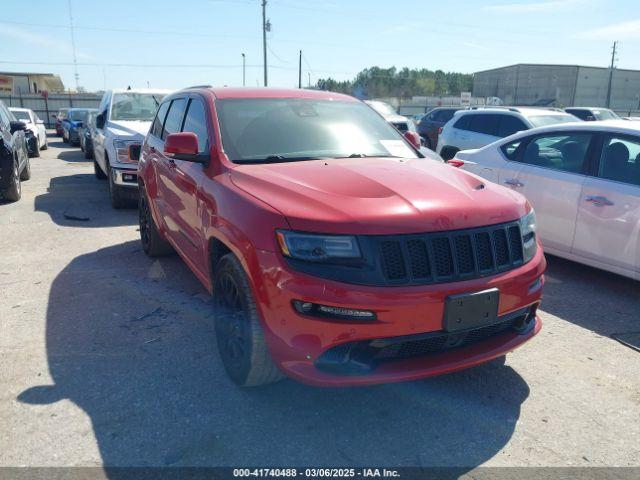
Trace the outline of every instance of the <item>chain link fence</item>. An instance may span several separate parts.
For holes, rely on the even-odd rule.
[[[39,94],[31,94],[15,95],[3,93],[0,96],[0,100],[4,102],[6,106],[11,107],[28,108],[34,111],[45,123],[48,128],[52,128],[56,120],[51,116],[56,114],[60,108],[97,108],[102,97],[102,93],[64,94],[66,93],[49,94],[47,99]]]

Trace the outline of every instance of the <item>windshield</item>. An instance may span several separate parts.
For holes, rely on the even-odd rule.
[[[163,94],[136,93],[128,92],[126,93],[119,93],[114,95],[111,110],[110,119],[115,121],[120,120],[128,120],[151,121],[155,114],[158,106],[164,96]]]
[[[318,158],[358,157],[367,156],[395,156],[413,158],[418,157],[397,131],[362,102],[337,102],[325,100],[287,99],[224,99],[216,102],[224,148],[230,159],[237,163],[303,160]]]
[[[384,102],[378,101],[372,101],[367,103],[382,115],[396,115],[397,113],[394,108],[390,105]]]
[[[73,121],[85,121],[87,116],[87,110],[73,110],[68,113],[68,118]]]
[[[534,127],[538,127],[562,123],[576,122],[579,120],[572,115],[540,115],[534,116],[527,117],[528,119]]]
[[[607,120],[620,119],[620,117],[612,111],[607,109],[603,109],[605,110],[593,110],[594,115],[597,120]]]
[[[21,121],[30,122],[31,120],[28,112],[24,111],[12,111],[13,115],[17,118],[16,119]]]

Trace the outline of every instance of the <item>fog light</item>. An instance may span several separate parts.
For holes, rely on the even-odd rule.
[[[134,174],[129,174],[123,173],[122,176],[123,181],[126,182],[136,182],[137,180],[137,176]]]
[[[295,310],[300,313],[313,316],[320,317],[340,319],[351,320],[376,320],[376,315],[373,311],[323,305],[309,302],[305,302],[298,300],[294,300],[292,303]]]

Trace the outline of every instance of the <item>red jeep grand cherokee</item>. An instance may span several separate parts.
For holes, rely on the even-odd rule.
[[[366,104],[345,95],[318,91],[195,87],[171,94],[164,99],[142,147],[140,166],[140,231],[144,251],[153,257],[175,249],[215,298],[217,347],[228,375],[243,386],[266,384],[285,375],[309,384],[338,386],[412,380],[459,370],[500,357],[532,338],[542,327],[535,311],[540,301],[546,263],[535,233],[535,215],[523,196],[461,170],[422,157],[413,145]]]

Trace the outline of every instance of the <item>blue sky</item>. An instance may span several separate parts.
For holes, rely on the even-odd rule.
[[[390,0],[329,0],[323,1],[269,0],[267,9],[273,30],[268,34],[270,86],[292,87],[297,84],[298,49],[303,49],[303,82],[329,76],[338,79],[350,79],[363,68],[370,66],[422,67],[450,71],[470,72],[516,63],[564,63],[606,66],[610,59],[610,49],[614,39],[621,42],[618,67],[640,69],[640,13],[635,0],[473,0],[460,1]],[[247,85],[262,83],[261,0],[113,0],[91,1],[71,0],[80,85],[89,90],[125,86],[177,88],[195,84],[242,85],[241,53],[247,54]],[[6,2],[0,22],[0,70],[13,71],[53,72],[61,75],[65,85],[74,87],[71,40],[67,0],[29,0],[29,15],[25,15],[26,4],[16,1]]]

